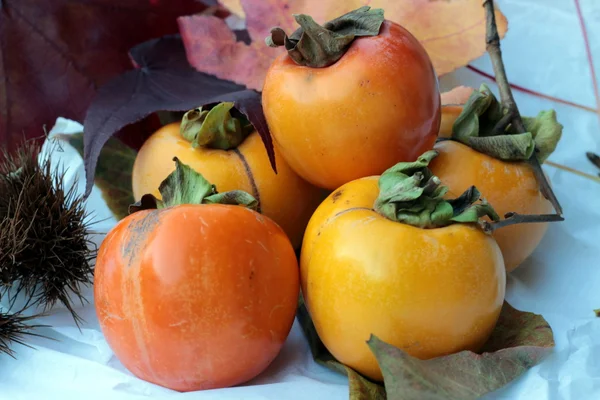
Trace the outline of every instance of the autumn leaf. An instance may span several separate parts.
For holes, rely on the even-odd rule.
[[[201,12],[206,9],[206,5],[194,0],[131,0],[124,2],[116,2],[112,0],[2,0],[0,7],[0,141],[13,151],[23,138],[44,138],[44,127],[50,128],[58,116],[81,121],[98,87],[117,74],[132,67],[127,53],[131,47],[148,39],[178,32],[177,16]]]
[[[94,182],[101,191],[104,200],[116,219],[119,220],[127,216],[129,206],[134,203],[132,187],[132,172],[137,152],[116,138],[110,138],[102,149],[98,158],[97,166],[94,177]],[[84,142],[83,133],[76,133],[74,134],[59,134],[55,136],[59,139],[65,141],[78,151],[83,158],[83,152]]]
[[[439,1],[425,0],[349,0],[345,1],[327,0],[220,0],[221,4],[230,8],[231,12],[246,18],[246,26],[252,42],[248,44],[237,42],[224,21],[215,17],[196,15],[179,17],[180,31],[184,41],[190,63],[200,71],[218,76],[260,91],[270,62],[284,50],[267,47],[264,41],[273,26],[278,26],[290,33],[298,28],[292,14],[302,13],[310,15],[318,22],[323,23],[366,4],[374,8],[383,8],[387,19],[398,23],[408,29],[423,44],[431,58],[438,75],[443,75],[465,65],[485,53],[485,14],[481,2],[470,0]],[[507,29],[507,20],[498,10],[497,21],[499,33],[502,37]]]
[[[339,363],[325,348],[320,339],[302,301],[298,313],[298,319],[303,329],[316,361],[330,369],[348,376],[351,390],[351,399],[384,399],[397,400],[464,400],[475,399],[507,385],[527,370],[540,362],[551,352],[554,345],[553,333],[549,325],[542,316],[517,310],[505,302],[497,324],[491,336],[479,353],[464,351],[428,360],[420,360],[372,335],[367,342],[377,359],[383,373],[385,389],[363,377],[355,371]]]
[[[242,0],[218,0],[218,3],[228,10],[233,14],[241,18],[245,18],[245,15],[241,1]]]
[[[84,121],[84,158],[87,182],[87,195],[92,189],[97,160],[104,145],[117,131],[158,111],[185,111],[202,106],[209,106],[222,101],[231,101],[239,111],[245,114],[263,139],[272,166],[276,171],[276,165],[271,138],[263,112],[259,93],[245,88],[232,82],[221,80],[209,75],[198,72],[188,64],[181,39],[177,36],[167,36],[148,41],[133,48],[130,53],[133,61],[138,67],[114,78],[100,88],[96,97],[90,106]]]
[[[376,356],[383,373],[388,399],[418,400],[426,398],[432,400],[463,400],[476,399],[504,386],[538,363],[551,352],[554,342],[552,330],[542,316],[517,310],[505,302],[499,321],[492,335],[479,355],[468,350],[446,356],[428,360],[419,360],[373,336],[369,339],[368,344]]]
[[[441,98],[442,106],[459,105],[461,106],[465,104],[473,92],[474,88],[465,86],[457,86],[449,91],[441,93]]]

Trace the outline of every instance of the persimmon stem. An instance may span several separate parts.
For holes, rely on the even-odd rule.
[[[539,214],[535,215],[512,213],[507,213],[502,220],[492,222],[486,221],[481,222],[482,227],[485,232],[490,233],[500,228],[512,225],[524,223],[532,223],[555,222],[564,221],[564,217],[557,214]]]
[[[506,129],[507,127],[511,122],[513,118],[513,113],[509,110],[498,122],[494,127],[492,130],[491,135],[493,136],[502,135]]]
[[[526,130],[519,111],[513,96],[510,85],[508,81],[501,53],[500,42],[495,16],[494,5],[493,0],[483,0],[483,6],[486,11],[486,49],[490,57],[498,86],[502,105],[507,114],[511,115],[511,126],[515,133],[524,133]],[[556,211],[557,215],[561,216],[563,212],[562,208],[548,182],[537,157],[537,151],[534,151],[528,161],[532,167],[542,194],[550,201]]]

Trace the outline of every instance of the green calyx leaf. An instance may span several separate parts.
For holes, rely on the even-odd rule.
[[[185,113],[181,123],[180,130],[181,135],[187,140],[191,142],[193,147],[200,146],[215,149],[227,150],[238,147],[254,129],[251,123],[241,115],[234,117],[232,114],[234,102],[223,102],[216,105],[209,110],[205,110],[201,108],[196,108]]]
[[[563,125],[558,122],[556,116],[556,112],[553,110],[546,110],[538,113],[538,114],[535,118],[529,117],[522,117],[526,129],[531,133],[535,142],[535,146],[537,150],[537,157],[540,163],[543,163],[553,152],[556,148],[559,141],[562,136]]]
[[[536,118],[522,117],[527,132],[516,134],[512,131],[512,126],[508,123],[504,128],[501,120],[507,115],[505,111],[487,85],[482,84],[478,90],[474,90],[453,126],[452,138],[480,152],[504,161],[521,161],[529,159],[534,152],[541,163],[554,151],[562,135],[562,126],[556,119],[555,110],[541,111]]]
[[[175,157],[176,169],[160,184],[159,189],[163,200],[156,199],[153,195],[144,195],[141,200],[130,207],[130,213],[146,209],[162,209],[178,205],[187,204],[215,204],[240,205],[255,210],[258,208],[258,201],[251,195],[241,190],[237,190],[221,193],[217,191],[216,186],[207,181],[202,175]]]
[[[499,221],[499,217],[492,207],[484,200],[480,200],[480,192],[473,186],[456,199],[448,200],[444,198],[449,189],[442,185],[440,179],[431,172],[427,165],[439,154],[433,149],[423,154],[414,162],[401,162],[385,171],[380,177],[378,183],[380,191],[374,205],[375,211],[393,221],[403,223],[422,228],[431,228],[442,227],[454,223],[476,223],[482,216],[487,216],[494,221]]]
[[[335,63],[344,55],[347,49],[356,37],[375,36],[379,34],[381,25],[385,19],[383,9],[372,9],[368,6],[363,6],[326,23],[322,26],[316,23],[312,17],[302,14],[294,15],[295,20],[301,27],[288,37],[284,30],[278,27],[272,28],[270,34],[265,40],[266,44],[271,47],[284,46],[288,52],[289,56],[299,65],[317,68],[326,67]]]

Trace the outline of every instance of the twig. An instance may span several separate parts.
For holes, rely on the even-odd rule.
[[[586,173],[573,168],[546,160],[544,164],[551,166],[555,168],[569,172],[584,178],[586,178],[594,181],[600,183],[600,176],[597,176]]]
[[[481,222],[482,227],[485,232],[491,233],[497,229],[511,225],[526,223],[533,223],[554,222],[565,221],[563,216],[556,214],[545,214],[533,215],[513,213],[507,213],[504,217],[504,219],[494,222],[485,221]]]
[[[522,133],[526,132],[521,116],[513,96],[502,59],[500,45],[500,40],[497,29],[493,0],[483,0],[483,5],[486,11],[486,49],[490,57],[496,77],[496,81],[499,89],[502,105],[507,113],[512,114],[512,128],[518,133]],[[542,194],[551,202],[558,215],[562,215],[563,210],[558,200],[552,190],[543,172],[535,151],[528,161],[532,166]]]

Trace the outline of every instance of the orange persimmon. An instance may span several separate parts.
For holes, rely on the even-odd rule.
[[[291,243],[281,228],[269,218],[251,209],[257,202],[249,195],[241,192],[213,193],[210,185],[186,166],[178,164],[176,172],[168,179],[193,179],[178,186],[169,184],[161,189],[162,199],[157,210],[140,210],[121,220],[107,235],[100,247],[95,270],[94,292],[96,309],[102,331],[109,345],[126,368],[141,379],[178,391],[191,391],[226,387],[244,383],[260,374],[280,352],[294,321],[299,291],[299,276],[297,260]]]
[[[337,360],[374,380],[382,381],[382,374],[375,357],[366,343],[371,334],[415,357],[426,359],[466,350],[477,351],[485,343],[495,326],[504,300],[506,279],[501,251],[492,236],[486,233],[475,223],[479,215],[484,214],[496,219],[497,215],[485,203],[471,204],[478,197],[475,187],[466,192],[470,202],[452,205],[443,198],[445,189],[432,176],[425,166],[437,154],[430,150],[414,163],[401,163],[391,168],[382,175],[362,178],[347,183],[332,193],[317,209],[307,226],[301,254],[301,288],[305,303],[320,338],[326,347]]]
[[[306,15],[294,16],[302,28],[288,38],[283,31],[275,29],[268,40],[273,46],[284,45],[288,51],[274,60],[267,73],[262,93],[264,112],[271,133],[283,157],[294,171],[314,185],[331,190],[354,179],[381,173],[387,168],[401,161],[413,161],[423,152],[432,148],[440,126],[440,96],[437,78],[430,59],[424,48],[412,34],[400,25],[384,19],[382,10],[364,7],[339,18],[346,21],[342,24],[327,23],[322,28]],[[356,37],[349,43],[349,30],[355,19],[360,19],[360,27]],[[344,35],[335,34],[336,27],[344,27]],[[370,25],[370,32],[365,35],[366,25]],[[321,50],[311,53],[315,47]],[[330,54],[333,48],[340,50]]]
[[[137,155],[133,169],[132,180],[133,191],[136,202],[144,193],[151,193],[158,197],[158,186],[174,169],[172,158],[176,157],[196,170],[224,191],[241,190],[251,193],[259,202],[260,212],[280,225],[289,237],[295,248],[299,247],[305,227],[313,211],[326,195],[323,191],[305,181],[289,167],[275,147],[277,174],[273,171],[266,151],[260,136],[248,122],[239,117],[242,126],[238,126],[238,136],[234,143],[221,144],[225,139],[219,137],[221,126],[228,126],[233,118],[229,113],[234,103],[221,103],[210,110],[209,121],[206,125],[207,129],[192,119],[191,115],[200,115],[194,110],[189,112],[182,123],[172,123],[164,126],[147,139]],[[196,143],[202,135],[208,136],[201,145]],[[243,128],[250,128],[245,132],[240,132]]]

